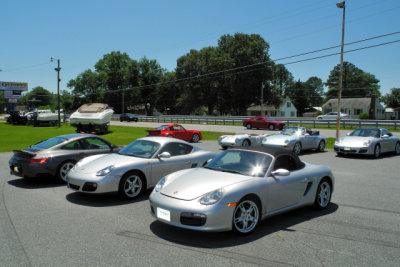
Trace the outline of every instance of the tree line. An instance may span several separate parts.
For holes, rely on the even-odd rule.
[[[263,90],[263,103],[277,106],[286,98],[290,98],[300,114],[308,108],[322,105],[326,100],[337,97],[340,66],[335,66],[325,82],[314,76],[304,81],[296,80],[284,65],[275,63],[269,56],[269,45],[259,34],[249,34],[237,33],[233,35],[224,35],[219,38],[217,46],[211,46],[196,50],[192,50],[177,59],[177,65],[174,71],[168,71],[155,60],[144,57],[139,60],[132,59],[125,53],[114,51],[105,55],[94,66],[94,70],[87,69],[66,84],[70,91],[63,90],[61,97],[62,108],[71,112],[84,103],[102,102],[112,106],[117,114],[130,110],[143,109],[147,115],[153,115],[155,110],[164,114],[204,114],[245,115],[248,107],[261,104],[261,90]],[[379,81],[375,76],[360,69],[350,62],[344,62],[342,97],[381,97]],[[57,104],[55,96],[44,88],[36,87],[19,99],[19,104],[42,106],[49,105],[55,108]],[[391,93],[380,98],[388,105],[399,105],[400,88],[393,88]]]

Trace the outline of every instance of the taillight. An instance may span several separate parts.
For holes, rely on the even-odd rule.
[[[45,163],[47,162],[47,158],[43,158],[39,159],[29,159],[29,162],[32,163],[42,163],[40,164]]]

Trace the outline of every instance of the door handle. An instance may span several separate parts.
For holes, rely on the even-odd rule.
[[[309,179],[307,178],[305,178],[300,181],[303,183],[305,183],[309,181]]]

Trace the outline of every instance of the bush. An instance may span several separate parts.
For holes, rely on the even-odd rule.
[[[321,111],[320,112],[319,110],[315,112],[314,117],[316,117],[320,115],[323,115]]]
[[[361,113],[359,116],[359,119],[369,119],[369,114],[364,112],[365,113]]]

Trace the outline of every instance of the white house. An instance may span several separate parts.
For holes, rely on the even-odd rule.
[[[264,113],[266,116],[275,117],[297,117],[297,110],[293,104],[290,100],[291,99],[285,99],[279,106],[267,105],[269,106],[264,106]],[[261,105],[256,105],[249,107],[247,110],[247,115],[252,116],[257,116],[261,115]]]
[[[341,98],[341,112],[348,114],[352,118],[358,118],[361,113],[369,113],[371,108],[371,102],[372,102],[371,98]],[[338,103],[336,99],[329,99],[322,107],[322,113],[325,114],[331,112],[337,112]],[[373,111],[375,119],[385,119],[385,109],[379,102],[378,98],[375,98],[375,107]]]

